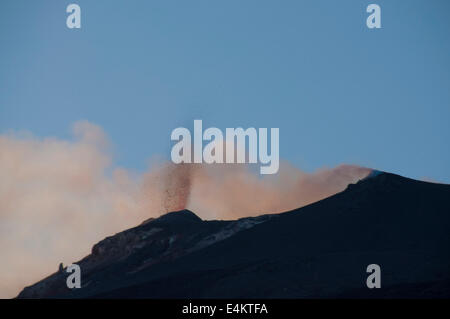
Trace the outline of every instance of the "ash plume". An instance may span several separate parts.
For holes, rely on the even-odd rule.
[[[75,122],[73,129],[74,138],[70,140],[54,138],[38,138],[30,134],[0,134],[0,233],[0,297],[13,297],[24,287],[57,270],[59,263],[69,264],[89,254],[91,246],[105,237],[134,226],[151,217],[157,217],[167,212],[189,208],[203,219],[228,219],[287,211],[314,202],[343,190],[349,183],[353,183],[369,174],[370,169],[348,165],[306,173],[285,162],[281,163],[279,174],[262,177],[243,164],[176,164],[160,161],[143,174],[136,174],[129,170],[113,166],[108,138],[101,128],[86,121]]]

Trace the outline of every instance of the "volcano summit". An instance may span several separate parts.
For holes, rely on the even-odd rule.
[[[78,262],[82,272],[82,288],[69,290],[65,284],[66,274],[58,272],[23,290],[18,298],[324,298],[359,298],[363,297],[392,298],[450,298],[450,185],[422,182],[387,173],[377,173],[349,186],[342,192],[307,206],[289,212],[230,221],[204,221],[188,210],[170,213],[105,239],[94,246],[91,254]],[[368,289],[366,285],[366,266],[377,263],[381,267],[382,285],[381,289]]]

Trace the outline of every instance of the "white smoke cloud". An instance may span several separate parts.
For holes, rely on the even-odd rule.
[[[187,208],[191,209],[203,219],[232,219],[240,217],[285,211],[305,205],[343,190],[347,185],[367,175],[371,170],[355,166],[343,166],[307,174],[283,162],[279,174],[262,178],[243,165],[232,164],[214,165],[159,163],[143,175],[136,176],[125,169],[113,166],[108,139],[101,128],[83,120],[73,126],[74,139],[37,138],[30,134],[26,135],[10,134],[0,136],[0,298],[13,297],[25,286],[33,283],[56,271],[60,262],[67,264],[77,261],[89,253],[92,245],[105,237],[134,226],[151,217],[156,217],[166,212]]]

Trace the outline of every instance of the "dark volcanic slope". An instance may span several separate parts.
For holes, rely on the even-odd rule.
[[[82,272],[82,289],[69,290],[65,285],[66,272],[57,273],[22,291],[19,297],[58,297],[67,298],[90,297],[123,298],[145,297],[154,298],[200,297],[213,298],[229,297],[242,298],[363,297],[450,297],[450,186],[417,181],[391,174],[383,173],[351,185],[343,192],[308,206],[287,213],[232,221],[203,221],[189,211],[172,213],[106,239],[94,246],[92,254],[79,262]],[[373,263],[380,264],[382,273],[381,288],[371,290],[366,287],[366,266]]]

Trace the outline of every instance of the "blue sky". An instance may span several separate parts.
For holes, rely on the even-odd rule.
[[[170,156],[170,132],[178,126],[192,127],[194,119],[202,119],[204,127],[280,127],[280,157],[307,171],[348,162],[418,178],[424,177],[450,183],[450,56],[450,2],[444,0],[348,1],[252,1],[248,0],[168,1],[102,1],[98,0],[46,1],[2,0],[0,4],[0,133],[16,130],[27,130],[37,135],[70,138],[70,126],[77,120],[87,120],[102,126],[113,142],[116,165],[143,171],[152,155]],[[365,24],[367,14],[365,9],[370,2],[380,4],[382,11],[382,30],[369,30]],[[79,4],[82,11],[82,29],[73,31],[66,27],[66,6],[72,2]]]

